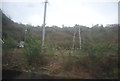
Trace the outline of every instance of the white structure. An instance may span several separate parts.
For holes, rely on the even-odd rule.
[[[81,37],[80,26],[79,28],[79,38],[80,50],[81,48]]]
[[[19,48],[23,48],[24,46],[24,41],[20,41],[18,46]]]
[[[81,45],[81,35],[80,26],[79,25],[75,25],[74,29],[73,42],[73,50],[75,47],[75,36],[77,31],[76,27],[79,27],[79,31],[78,29],[79,33],[79,44],[80,50],[82,48]]]
[[[0,38],[0,42],[3,43],[5,42]]]

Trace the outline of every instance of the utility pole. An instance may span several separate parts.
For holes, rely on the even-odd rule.
[[[42,46],[44,46],[45,36],[45,27],[46,23],[45,25],[46,15],[46,10],[48,1],[47,0],[43,3],[45,3],[44,8],[44,17],[43,24],[42,37]]]
[[[27,28],[25,30],[24,42],[26,42],[26,38]]]

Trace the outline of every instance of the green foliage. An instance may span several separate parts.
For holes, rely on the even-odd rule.
[[[102,59],[99,64],[99,67],[102,69],[100,70],[104,72],[103,73],[101,73],[105,75],[103,76],[112,77],[116,78],[118,75],[118,68],[117,70],[118,66],[118,57],[117,59],[115,55],[112,55],[112,56],[111,55],[107,56],[103,58]]]
[[[77,30],[75,41],[75,51],[74,50],[71,54],[69,51],[67,53],[67,50],[72,50],[71,49],[73,43],[73,39],[74,27],[65,27],[61,28],[53,26],[54,27],[46,27],[46,44],[49,44],[49,46],[42,47],[40,41],[38,41],[42,38],[42,31],[42,27],[34,27],[30,25],[26,25],[15,23],[10,19],[3,15],[2,20],[3,18],[2,24],[3,22],[3,31],[2,35],[4,36],[4,34],[11,36],[4,39],[3,49],[15,48],[17,46],[17,42],[13,39],[19,40],[23,40],[25,35],[25,29],[28,28],[28,30],[26,33],[26,40],[24,50],[25,55],[30,65],[31,64],[35,63],[38,65],[37,63],[40,62],[44,64],[47,62],[45,61],[51,62],[52,58],[54,60],[53,56],[58,59],[61,54],[61,56],[60,60],[64,61],[63,62],[63,66],[64,70],[66,70],[71,71],[77,64],[77,66],[86,68],[96,75],[95,77],[98,76],[102,75],[111,77],[113,76],[117,76],[116,68],[114,68],[118,66],[116,66],[117,60],[116,62],[117,57],[116,55],[118,48],[117,43],[118,45],[118,31],[117,24],[115,27],[114,25],[111,27],[105,27],[96,25],[96,27],[89,28],[81,25],[82,48],[81,50],[76,50],[78,47],[79,49],[79,35]],[[27,37],[33,36],[37,39]],[[49,56],[44,56],[45,54],[45,53]],[[40,39],[39,40],[35,40],[38,39]],[[66,51],[61,51],[64,50]],[[41,54],[43,53],[44,55]]]
[[[55,48],[49,48],[48,50],[50,55],[55,55]]]
[[[75,63],[75,59],[72,52],[70,51],[60,51],[61,56],[62,60],[62,64],[61,62],[62,65],[61,65],[64,72],[69,72],[73,70]]]
[[[41,44],[42,43],[38,40],[33,39],[35,38],[28,38],[25,44],[24,48],[24,52],[27,59],[30,65],[31,64],[34,62],[36,62],[37,58],[40,56],[42,47]]]
[[[92,75],[98,78],[103,77],[117,77],[117,53],[116,55],[117,51],[117,48],[118,46],[114,44],[99,44],[95,45],[89,44],[85,45],[87,44],[84,44],[82,50],[78,52],[74,52],[76,56],[77,53],[76,63],[80,65],[84,66],[84,68],[88,68],[91,72]],[[83,53],[82,56],[81,55],[81,53]],[[78,55],[79,53],[80,55]],[[83,55],[84,53],[84,57]]]
[[[113,44],[106,44],[108,43],[104,44],[105,43],[101,44],[94,45],[90,44],[83,44],[82,49],[82,51],[87,52],[92,59],[99,59],[96,57],[101,57],[105,56],[104,53],[109,52],[113,52],[117,51],[117,47],[118,49],[117,45]]]
[[[17,47],[17,43],[18,44],[12,37],[7,36],[4,40],[3,49],[8,49]]]

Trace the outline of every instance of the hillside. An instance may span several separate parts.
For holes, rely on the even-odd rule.
[[[108,27],[100,27],[102,26],[97,27],[97,26],[90,28],[83,26],[79,25],[80,28],[81,26],[81,31],[82,43],[87,44],[87,43],[92,44],[106,43],[110,43],[117,44],[118,40],[118,26],[116,25],[111,26],[113,27],[106,26]],[[45,41],[46,43],[51,45],[54,46],[58,46],[67,48],[71,48],[72,47],[73,37],[74,31],[76,31],[76,34],[75,45],[77,49],[79,44],[78,33],[78,29],[77,27],[73,28],[74,27],[68,27],[60,28],[56,26],[51,26],[53,27],[46,27]],[[14,22],[10,19],[4,14],[2,16],[2,23],[3,27],[2,30],[3,34],[2,32],[3,37],[7,35],[13,38],[18,41],[20,41],[24,40],[25,36],[25,29],[27,29],[28,30],[26,34],[26,36],[27,38],[31,36],[32,38],[32,36],[36,38],[37,39],[41,40],[42,36],[41,38],[42,31],[42,27],[35,27],[30,25],[26,25],[17,23]]]
[[[12,72],[15,73],[16,72],[21,74],[17,74],[18,78],[23,76],[28,73],[29,79],[33,77],[39,79],[38,74],[50,77],[48,76],[53,76],[50,78],[56,78],[54,77],[60,78],[60,77],[76,79],[96,79],[100,78],[105,79],[117,79],[118,77],[118,70],[117,66],[118,60],[118,53],[117,55],[118,47],[118,25],[108,25],[105,27],[96,25],[91,28],[85,26],[79,25],[77,25],[73,27],[65,27],[61,28],[56,26],[48,27],[46,27],[45,41],[45,45],[43,48],[41,44],[42,32],[42,27],[39,26],[35,27],[30,25],[26,25],[14,22],[3,13],[2,14],[2,35],[4,43],[2,47],[3,47],[2,54],[3,52],[2,60],[4,73],[4,77],[7,78],[13,77],[16,75],[14,74],[12,76]],[[79,46],[79,31],[78,33],[79,28],[80,27],[81,32],[82,44],[82,48],[80,51]],[[17,46],[19,41],[25,41],[24,48],[18,48]],[[75,49],[71,49],[73,48],[73,35],[76,30],[75,41]],[[33,73],[37,74],[38,75],[33,76]],[[9,76],[7,74],[11,72]],[[25,32],[26,28],[28,30]],[[28,77],[23,77],[26,78]],[[45,78],[47,77],[42,77]]]

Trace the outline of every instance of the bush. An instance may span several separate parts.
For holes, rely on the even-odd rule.
[[[24,49],[25,56],[27,59],[30,66],[33,62],[37,63],[37,58],[40,56],[42,48],[41,42],[38,40],[33,39],[35,38],[31,38],[27,39],[27,40],[25,44]]]
[[[3,49],[8,49],[17,47],[17,43],[18,44],[14,39],[10,37],[6,37],[4,40]]]
[[[84,66],[84,68],[88,68],[88,69],[93,77],[100,78],[116,78],[117,76],[117,53],[116,55],[117,51],[117,45],[113,44],[99,44],[95,46],[93,45],[87,44],[89,45],[83,46],[83,47],[81,51],[77,54],[79,58],[77,58],[76,63],[79,64],[80,68],[82,66]],[[80,55],[81,55],[80,53],[82,53],[87,56],[82,57],[84,56],[81,57]]]

